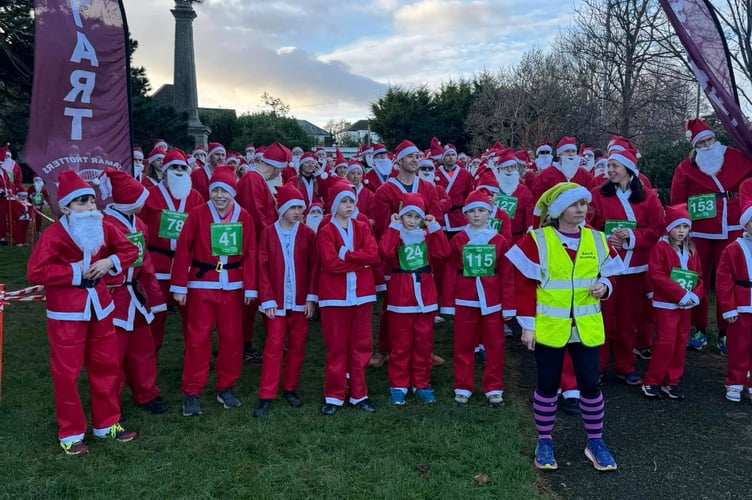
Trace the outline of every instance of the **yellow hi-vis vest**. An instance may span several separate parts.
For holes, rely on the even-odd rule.
[[[536,293],[536,305],[535,330],[536,342],[547,346],[559,348],[565,346],[571,335],[573,318],[582,344],[592,347],[602,345],[605,340],[604,326],[599,299],[593,298],[588,291],[600,276],[600,269],[608,257],[607,242],[603,233],[585,228],[581,229],[580,242],[574,263],[551,226],[533,231],[532,235],[538,247],[541,276],[541,281]]]

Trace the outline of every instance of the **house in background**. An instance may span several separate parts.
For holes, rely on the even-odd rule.
[[[307,135],[312,138],[312,142],[314,146],[331,146],[333,143],[333,138],[330,133],[323,129],[306,120],[298,119],[297,122]]]
[[[380,143],[381,139],[376,133],[369,130],[369,123],[367,119],[363,119],[355,122],[342,132],[338,133],[336,139],[339,144],[353,144]]]

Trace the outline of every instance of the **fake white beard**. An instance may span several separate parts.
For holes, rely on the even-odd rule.
[[[293,156],[292,159],[292,167],[296,170],[294,171],[299,172],[300,162],[300,156]]]
[[[722,169],[726,147],[719,142],[715,142],[710,146],[706,148],[702,148],[697,150],[696,162],[700,170],[707,175],[715,175]]]
[[[144,168],[143,164],[134,164],[134,178],[140,180],[143,172]]]
[[[501,190],[507,195],[511,195],[517,188],[519,184],[519,171],[514,170],[509,174],[504,173],[506,172],[501,172],[496,175]]]
[[[559,161],[559,166],[560,170],[565,176],[568,181],[572,179],[577,172],[580,164],[581,158],[577,156],[572,157],[561,157]]]
[[[274,178],[267,180],[267,183],[272,192],[276,195],[276,188],[283,185],[281,174],[274,177]]]
[[[246,161],[250,163],[252,162],[255,157],[255,152],[253,153],[247,153],[245,157]]]
[[[41,192],[44,186],[44,183],[41,181],[35,181],[34,183],[34,187],[36,191],[37,192]]]
[[[422,243],[425,239],[426,233],[422,228],[418,228],[411,230],[405,229],[403,225],[400,231],[400,237],[402,241],[405,245],[409,245]]]
[[[368,167],[369,166],[370,168],[374,168],[374,159],[372,155],[365,155],[365,161]]]
[[[588,159],[583,167],[586,171],[591,172],[593,169],[595,164],[595,160],[594,158],[592,159]]]
[[[192,186],[192,180],[190,175],[186,172],[181,172],[179,173],[168,169],[166,175],[169,190],[173,197],[180,200],[185,199],[190,193]]]
[[[431,184],[435,184],[435,173],[433,172],[429,172],[419,171],[418,173],[418,177],[423,180],[430,182]]]
[[[600,166],[595,168],[593,174],[595,178],[600,178],[598,177],[604,178],[604,179],[608,177],[607,172],[607,168],[604,166]]]
[[[541,171],[548,167],[552,164],[553,156],[551,155],[541,155],[535,158],[535,163],[537,170]]]
[[[9,158],[2,162],[2,168],[9,172],[13,170],[15,163],[12,159]]]
[[[471,164],[468,168],[468,170],[471,174],[473,177],[476,174],[479,167],[479,165],[475,164]]]
[[[373,162],[373,167],[377,172],[383,176],[387,176],[390,172],[392,168],[392,162],[388,159],[374,159]]]
[[[96,210],[91,211],[79,212],[71,212],[68,217],[71,238],[82,251],[87,252],[93,255],[104,245],[103,218],[103,214]]]
[[[319,226],[323,218],[323,214],[319,211],[315,211],[309,213],[306,218],[306,225],[313,230],[317,232]]]

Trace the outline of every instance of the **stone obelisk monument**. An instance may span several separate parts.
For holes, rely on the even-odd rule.
[[[174,107],[179,111],[184,111],[188,113],[188,134],[194,138],[196,145],[207,145],[210,129],[201,123],[198,112],[198,105],[196,75],[192,24],[197,15],[193,7],[193,0],[175,0],[175,8],[171,10],[175,20],[174,73],[173,87],[174,97]]]

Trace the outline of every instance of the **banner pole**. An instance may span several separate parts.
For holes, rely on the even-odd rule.
[[[3,351],[3,337],[4,307],[5,304],[4,299],[4,285],[0,283],[0,401],[2,398],[2,385]]]

